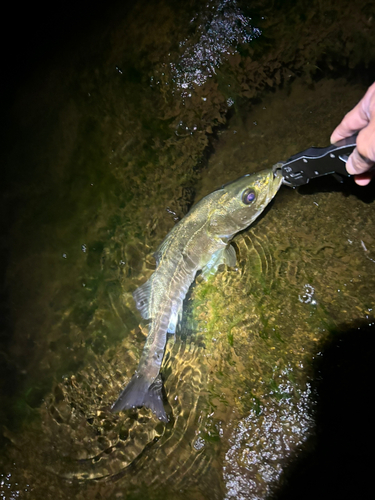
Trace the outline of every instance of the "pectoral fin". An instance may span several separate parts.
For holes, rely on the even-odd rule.
[[[236,253],[234,247],[231,245],[229,245],[223,249],[221,249],[214,253],[209,261],[202,269],[202,274],[203,278],[207,280],[210,276],[215,274],[218,268],[221,264],[225,264],[230,267],[234,267],[236,264]]]

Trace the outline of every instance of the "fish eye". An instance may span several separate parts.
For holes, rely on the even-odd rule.
[[[249,188],[245,190],[242,195],[242,202],[247,205],[250,205],[256,198],[256,193],[253,188]]]

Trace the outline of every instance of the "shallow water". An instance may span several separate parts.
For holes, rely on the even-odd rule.
[[[173,225],[199,199],[221,185],[246,173],[266,168],[311,145],[327,146],[330,133],[345,113],[360,99],[372,77],[370,65],[374,60],[370,5],[355,8],[349,3],[337,13],[330,3],[286,6],[257,3],[252,10],[238,2],[192,2],[186,5],[155,1],[138,3],[131,9],[118,11],[95,33],[26,80],[11,111],[2,212],[6,215],[2,252],[6,258],[4,328],[1,340],[1,498],[101,498],[262,499],[277,494],[286,471],[317,442],[319,431],[319,365],[326,349],[352,327],[371,333],[375,293],[374,186],[359,189],[349,180],[342,185],[328,178],[295,191],[283,186],[268,211],[248,230],[234,238],[239,267],[222,270],[206,284],[198,278],[186,300],[180,332],[168,342],[162,370],[171,421],[165,426],[144,409],[113,415],[107,410],[137,366],[146,333],[131,293],[151,275],[154,264],[152,254]]]

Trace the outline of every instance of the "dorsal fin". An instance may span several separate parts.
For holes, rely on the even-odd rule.
[[[141,315],[145,319],[150,319],[149,305],[151,292],[152,277],[133,292],[133,297],[136,303],[136,308],[140,311]]]

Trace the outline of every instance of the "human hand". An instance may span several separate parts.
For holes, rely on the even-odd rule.
[[[364,96],[358,104],[349,112],[345,116],[342,121],[336,128],[331,136],[331,143],[335,143],[344,138],[349,137],[358,131],[357,141],[357,146],[349,157],[346,164],[346,168],[349,174],[353,175],[356,183],[363,186],[368,184],[375,175],[374,164],[375,166],[375,82],[369,88]]]

